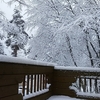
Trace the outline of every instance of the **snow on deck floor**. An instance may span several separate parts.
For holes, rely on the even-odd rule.
[[[48,99],[46,100],[86,100],[84,99],[80,99],[72,98],[68,96],[53,96]]]

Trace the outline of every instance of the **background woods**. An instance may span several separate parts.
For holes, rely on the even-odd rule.
[[[27,17],[25,20],[26,24],[25,24],[30,31],[28,34],[20,37],[25,37],[25,39],[24,43],[28,42],[29,46],[27,53],[27,57],[32,59],[44,61],[53,62],[57,63],[58,65],[69,66],[81,66],[85,67],[86,66],[99,67],[100,65],[100,14],[100,1],[98,0],[44,0],[9,0],[8,4],[12,5],[13,3],[17,2],[18,4],[18,8],[20,9],[24,7],[26,12]],[[1,44],[0,47],[0,53],[2,54],[6,54],[3,50],[3,45],[2,41],[5,37],[5,35],[0,33]],[[7,23],[5,21],[7,28],[5,27],[2,29],[6,30],[7,34],[9,33],[8,30],[10,30]],[[0,24],[2,28],[2,23],[4,23],[2,14],[4,13],[0,12],[1,14],[1,20]],[[20,27],[13,26],[16,30],[13,33],[16,31],[17,32],[17,34],[20,29]],[[29,42],[27,38],[30,34],[30,32],[32,36]],[[21,50],[24,47],[21,43]],[[33,29],[37,30],[31,32],[31,30],[35,30]],[[10,25],[14,23],[9,23]],[[13,19],[14,21],[14,16]]]

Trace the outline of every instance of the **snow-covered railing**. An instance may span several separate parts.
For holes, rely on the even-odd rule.
[[[0,56],[0,100],[13,100],[11,99],[18,100],[28,100],[33,98],[35,100],[45,100],[49,97],[50,97],[52,93],[51,92],[51,87],[52,81],[51,83],[52,78],[52,74],[54,69],[53,64],[40,62],[38,61],[34,61],[26,59],[17,58],[13,57]]]
[[[80,67],[73,67],[69,66],[69,67],[56,66],[55,69],[54,74],[54,78],[53,85],[54,91],[53,89],[54,94],[64,94],[70,96],[77,97],[81,98],[80,97],[85,99],[86,98],[99,98],[100,100],[100,68],[94,68],[84,67],[86,68]]]
[[[91,68],[73,67],[69,67],[55,66],[54,64],[44,63],[42,62],[25,59],[23,59],[12,57],[0,56],[0,100],[33,100],[45,100],[52,95],[65,95],[73,97],[80,97],[84,99],[87,98],[99,98],[98,100],[100,99],[100,68]]]
[[[50,85],[51,85],[49,80],[50,78],[50,74],[48,73],[49,74],[45,73],[46,74],[40,73],[42,74],[37,74],[25,75],[24,78],[23,82],[19,84],[19,93],[22,93],[23,97],[24,100],[37,96],[45,93],[49,92]]]
[[[22,86],[22,90],[23,96],[28,95],[32,93],[34,93],[42,90],[47,89],[47,85],[48,81],[47,83],[48,80],[46,76],[46,74],[37,74],[33,75],[28,75],[24,76],[24,80],[22,84],[19,85]],[[21,87],[20,88],[21,90]]]
[[[95,76],[95,73],[93,76],[92,74],[90,75],[85,76],[85,75],[77,77],[77,81],[75,86],[73,87],[74,86],[70,87],[75,90],[77,94],[77,95],[81,97],[82,96],[94,98],[92,97],[96,98],[94,97],[99,98],[100,98],[100,76]]]

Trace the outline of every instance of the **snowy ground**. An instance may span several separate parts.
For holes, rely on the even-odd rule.
[[[79,99],[73,98],[66,96],[53,96],[48,99],[46,100],[86,100],[84,99]]]

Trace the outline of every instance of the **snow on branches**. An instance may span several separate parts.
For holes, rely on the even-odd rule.
[[[26,21],[22,20],[22,16],[20,15],[20,11],[16,9],[14,9],[13,19],[10,21],[4,20],[0,20],[0,26],[4,32],[5,31],[7,33],[7,37],[5,38],[7,38],[5,43],[6,43],[7,46],[10,46],[13,52],[12,51],[12,55],[16,57],[17,56],[17,52],[20,48],[21,49],[25,50],[24,47],[27,43],[28,39],[28,35],[24,30],[24,26],[25,22]]]

